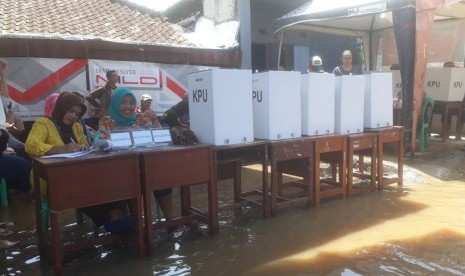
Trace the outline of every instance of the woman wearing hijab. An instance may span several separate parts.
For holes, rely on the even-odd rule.
[[[150,126],[145,124],[150,120],[143,119],[143,114],[139,114],[140,118],[135,114],[136,102],[136,98],[133,92],[128,88],[122,87],[115,90],[111,98],[108,112],[110,116],[107,116],[100,119],[99,126],[99,139],[109,139],[111,131],[118,131],[126,129],[145,127]],[[166,220],[172,219],[172,189],[164,189],[162,190],[154,191],[154,197],[160,205]]]
[[[44,117],[37,120],[33,125],[25,145],[28,154],[38,156],[87,150],[88,146],[86,138],[84,134],[82,125],[79,120],[85,112],[84,98],[73,92],[62,92],[57,99],[55,107],[52,112],[50,117]],[[79,209],[92,219],[94,224],[99,227],[104,226],[107,231],[120,234],[130,232],[134,230],[134,218],[122,215],[122,205],[119,201],[87,207]],[[132,222],[127,223],[128,220]]]
[[[78,121],[86,111],[86,107],[82,98],[70,92],[62,92],[57,99],[55,107],[52,112],[50,117],[44,117],[39,119],[34,123],[26,141],[25,148],[26,152],[30,155],[36,156],[83,151],[88,149],[87,141],[84,135],[82,126]]]

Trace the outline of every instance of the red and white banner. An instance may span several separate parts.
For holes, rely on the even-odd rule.
[[[86,91],[86,72],[87,60],[83,59],[59,59],[37,58],[7,58],[8,63],[7,72],[7,81],[10,97],[14,103],[12,109],[15,112],[25,121],[35,120],[43,115],[44,100],[52,93],[59,93],[63,91],[77,91],[82,93]]]
[[[160,115],[180,100],[187,90],[187,75],[192,72],[209,69],[210,67],[190,65],[176,65],[138,62],[73,59],[27,58],[6,58],[8,62],[7,81],[11,98],[13,102],[13,109],[24,121],[32,121],[42,116],[45,99],[51,94],[66,91],[76,91],[86,95],[97,87],[106,84],[106,70],[116,70],[121,78],[118,86],[125,86],[131,88],[139,99],[142,94],[150,94],[153,99],[152,108]]]

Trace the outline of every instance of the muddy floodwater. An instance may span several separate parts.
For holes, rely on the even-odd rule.
[[[394,184],[384,191],[367,193],[344,200],[331,200],[323,202],[320,207],[308,209],[297,208],[280,211],[277,217],[262,219],[260,208],[243,203],[233,204],[233,186],[231,180],[219,182],[219,209],[220,231],[216,236],[209,236],[206,226],[199,224],[180,228],[173,232],[161,231],[155,234],[156,247],[152,255],[140,258],[136,257],[133,243],[101,246],[66,256],[64,263],[64,275],[300,275],[465,275],[465,152],[460,150],[465,143],[450,140],[446,144],[435,138],[430,141],[429,150],[412,158],[405,158],[404,175],[404,188],[400,192]],[[34,204],[23,202],[13,197],[11,207],[1,210],[0,221],[13,221],[12,233],[1,238],[21,241],[20,246],[14,249],[0,251],[0,275],[53,275],[53,267],[48,264],[41,264],[35,239],[35,227]],[[65,239],[92,239],[92,229],[88,222],[82,226],[75,224],[74,212],[68,212],[61,217]],[[243,168],[243,180],[245,187],[259,186],[260,172],[256,165]],[[193,203],[206,206],[205,188],[199,186],[194,189]],[[394,171],[395,163],[389,162],[385,164],[386,171]]]

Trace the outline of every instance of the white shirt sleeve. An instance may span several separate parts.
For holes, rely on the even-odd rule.
[[[0,128],[6,129],[6,122],[5,107],[6,109],[5,103],[7,104],[9,102],[9,98],[8,98],[1,96],[0,99],[1,110],[0,111]]]

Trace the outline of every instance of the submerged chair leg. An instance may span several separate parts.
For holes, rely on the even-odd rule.
[[[83,218],[83,214],[80,210],[76,210],[76,218],[77,224],[83,224],[84,219]],[[93,233],[94,237],[98,237],[100,232],[100,228],[94,224],[93,227]]]
[[[424,127],[421,127],[421,128],[418,135],[419,137],[419,145],[420,151],[422,151],[423,153],[425,146],[425,134]]]
[[[80,210],[76,210],[75,212],[76,214],[76,218],[77,224],[83,224],[83,214]]]
[[[9,204],[8,203],[8,191],[5,179],[3,178],[1,178],[0,181],[0,196],[1,204],[2,208],[8,208]]]

